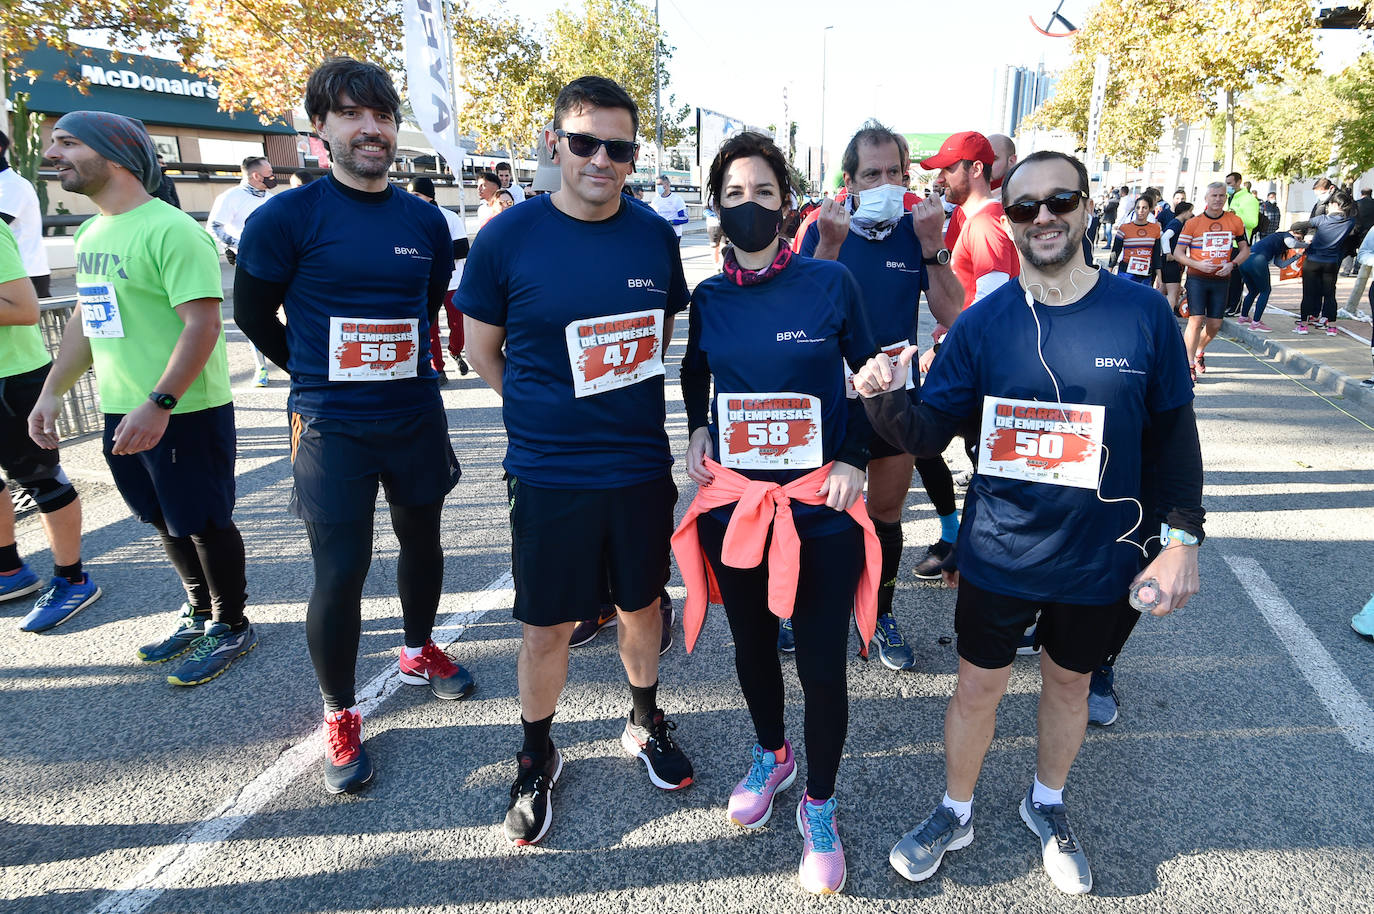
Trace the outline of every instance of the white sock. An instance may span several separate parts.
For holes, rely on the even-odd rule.
[[[356,715],[360,715],[360,713],[357,705],[356,704],[345,710],[350,713]],[[326,711],[325,717],[328,719],[335,715],[343,713],[339,711]]]
[[[960,825],[967,824],[971,817],[971,814],[973,802],[971,797],[968,801],[959,801],[953,800],[947,792],[942,800],[942,804],[950,809],[957,815]]]
[[[1053,790],[1044,785],[1039,779],[1037,774],[1033,784],[1032,801],[1042,805],[1061,805],[1063,801],[1063,789]]]
[[[419,648],[412,648],[408,646],[403,647],[404,655],[409,659],[413,659],[419,656],[423,652],[423,647]]]

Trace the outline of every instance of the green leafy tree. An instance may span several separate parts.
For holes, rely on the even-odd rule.
[[[552,116],[558,86],[544,60],[543,48],[538,38],[516,18],[499,15],[484,17],[473,15],[470,10],[455,20],[459,88],[467,96],[459,104],[458,130],[466,135],[472,135],[480,148],[506,150],[513,160],[519,151],[530,149]]]
[[[127,49],[143,51],[153,46],[174,47],[189,55],[195,51],[197,44],[196,27],[185,17],[185,4],[179,0],[140,0],[136,3],[110,0],[4,0],[0,4],[0,55],[11,77],[29,74],[18,69],[24,55],[45,43],[63,52],[80,56],[89,52],[73,40],[72,33],[78,30],[104,29],[113,44]],[[35,77],[40,75],[74,82],[79,75],[66,73],[42,74],[34,72]]]
[[[1359,174],[1374,167],[1374,53],[1367,53],[1330,81],[1336,108],[1340,115],[1337,125],[1336,143],[1338,158],[1348,174]],[[1367,8],[1367,17],[1374,11],[1374,1]]]
[[[577,13],[561,10],[553,12],[549,22],[550,34],[548,60],[555,85],[560,86],[582,75],[595,74],[609,77],[624,87],[640,108],[640,132],[643,139],[653,143],[656,135],[654,47],[656,41],[659,54],[659,86],[663,102],[663,144],[665,148],[678,145],[687,134],[685,124],[692,110],[690,105],[678,106],[675,97],[667,90],[669,65],[674,48],[656,34],[652,17],[646,14],[646,9],[634,0],[586,0],[583,9]]]
[[[1227,119],[1227,165],[1232,159],[1229,139],[1234,133],[1235,98],[1258,85],[1274,85],[1313,74],[1317,53],[1312,39],[1313,7],[1305,0],[1101,0],[1074,38],[1074,60],[1056,87],[1055,93],[1034,118],[1038,125],[1066,129],[1086,142],[1088,110],[1097,53],[1110,54],[1111,63],[1098,139],[1100,153],[1139,166],[1157,146],[1167,123],[1188,123],[1208,119],[1220,111]]]
[[[1298,177],[1325,173],[1331,163],[1339,109],[1332,78],[1309,79],[1295,89],[1259,93],[1244,104],[1237,114],[1239,125],[1238,150],[1244,173],[1258,177],[1279,179],[1286,182]]]
[[[27,103],[30,97],[28,93],[19,92],[14,95],[13,120],[13,132],[9,157],[14,170],[35,188],[41,213],[46,215],[48,204],[48,192],[47,181],[40,178],[38,172],[43,161],[42,152],[41,127],[44,116],[40,113],[28,111]]]

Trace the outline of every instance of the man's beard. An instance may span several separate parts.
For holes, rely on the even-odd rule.
[[[1060,222],[1054,225],[1044,226],[1035,229],[1036,233],[1058,229],[1064,233],[1063,246],[1047,255],[1035,253],[1029,233],[1015,239],[1016,248],[1030,264],[1038,269],[1058,267],[1068,262],[1081,247],[1082,232],[1076,232],[1066,223]]]

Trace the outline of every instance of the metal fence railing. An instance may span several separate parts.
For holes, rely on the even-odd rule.
[[[99,408],[94,371],[88,369],[64,397],[58,421],[58,431],[63,439],[86,436],[103,431],[104,420]],[[76,305],[76,297],[69,296],[41,300],[40,306],[40,326],[47,349],[54,358],[57,354],[66,325]]]

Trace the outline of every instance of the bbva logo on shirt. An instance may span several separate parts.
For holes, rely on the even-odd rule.
[[[394,253],[399,256],[408,256],[414,259],[433,260],[430,256],[421,252],[419,248],[397,245],[394,248]]]
[[[776,342],[820,343],[825,342],[826,337],[815,338],[809,337],[805,330],[798,329],[778,332],[776,335]]]
[[[1095,366],[1100,368],[1107,367],[1130,368],[1128,359],[1124,358],[1098,357],[1095,360]]]

